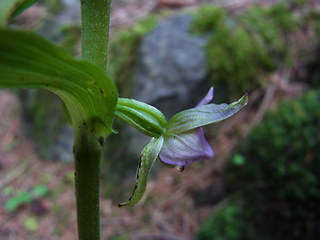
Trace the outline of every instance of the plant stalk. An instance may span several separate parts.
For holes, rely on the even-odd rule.
[[[100,131],[95,128],[94,124],[90,126],[90,118],[87,122],[75,131],[74,155],[75,159],[75,177],[76,199],[77,213],[78,235],[79,240],[100,240],[100,196],[99,192],[100,164],[102,152],[102,146],[104,139],[96,134]],[[87,60],[101,67],[106,71],[108,60],[108,52],[109,32],[110,16],[111,0],[81,0],[82,30],[82,57]]]
[[[76,199],[77,212],[78,234],[79,240],[100,240],[100,222],[99,191],[100,161],[102,148],[99,144],[97,137],[88,130],[86,129],[82,129],[75,132],[74,156],[75,158],[75,177]]]
[[[108,61],[109,35],[110,18],[111,0],[81,0],[82,29],[82,57],[99,66],[106,70]]]

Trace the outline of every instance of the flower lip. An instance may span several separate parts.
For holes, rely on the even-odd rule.
[[[171,135],[165,136],[165,141],[159,155],[160,160],[166,164],[177,165],[183,168],[187,164],[197,161],[206,160],[211,158],[214,156],[214,152],[209,144],[206,140],[204,136],[202,128],[198,128],[191,131],[177,135]]]
[[[211,147],[205,138],[201,127],[212,123],[220,121],[231,116],[240,110],[247,102],[247,95],[246,95],[236,102],[229,105],[227,104],[208,104],[213,98],[213,87],[211,87],[206,95],[195,108],[183,111],[177,114],[170,119],[168,123],[167,131],[164,135],[164,143],[159,155],[160,160],[165,163],[182,167],[192,162],[197,161],[210,159],[215,155]]]

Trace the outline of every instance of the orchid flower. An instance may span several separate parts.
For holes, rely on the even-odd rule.
[[[143,133],[152,137],[151,141],[142,151],[137,171],[136,182],[132,196],[125,202],[118,205],[121,206],[133,206],[141,200],[146,189],[148,175],[155,161],[159,158],[161,162],[169,165],[176,166],[183,170],[185,165],[193,162],[212,158],[214,153],[211,147],[205,138],[201,127],[210,124],[223,120],[235,114],[243,107],[247,104],[248,98],[247,94],[232,104],[209,104],[213,97],[213,87],[211,87],[207,94],[196,107],[181,112],[175,115],[167,122],[163,114],[156,108],[147,104],[131,99],[119,98],[115,114]]]

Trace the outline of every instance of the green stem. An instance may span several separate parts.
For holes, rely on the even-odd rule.
[[[99,240],[100,236],[99,193],[100,162],[101,154],[101,146],[96,136],[86,129],[76,131],[75,136],[74,152],[75,162],[76,201],[77,209],[78,234],[79,240]]]
[[[91,62],[96,64],[100,66],[106,70],[107,66],[108,58],[109,28],[110,22],[110,16],[111,0],[81,0],[82,26],[82,56]]]
[[[101,146],[104,139],[94,134],[97,130],[94,125],[88,127],[89,123],[83,126],[75,132],[75,143],[74,147],[75,163],[76,200],[77,210],[78,236],[80,240],[100,240],[100,218],[99,191],[100,163],[102,148]],[[108,59],[108,50],[109,32],[110,16],[111,0],[81,0],[82,28],[82,57],[106,70]]]

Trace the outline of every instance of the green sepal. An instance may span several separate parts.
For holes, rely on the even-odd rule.
[[[148,145],[144,148],[141,154],[136,177],[136,181],[132,195],[127,202],[121,203],[118,205],[119,207],[126,206],[133,206],[137,204],[142,198],[145,192],[149,173],[155,161],[158,157],[159,153],[161,150],[163,143],[163,137],[159,137],[161,138],[152,138],[152,139]]]
[[[167,130],[166,128],[167,133],[178,134],[200,127],[217,122],[221,121],[233,115],[246,105],[248,101],[248,95],[246,94],[237,101],[230,104],[231,105],[225,104],[207,104],[187,110],[181,112],[175,115],[169,120]]]
[[[0,28],[0,88],[44,88],[54,93],[60,97],[64,103],[67,109],[67,119],[72,125],[74,129],[84,128],[90,130],[98,127],[106,135],[111,132],[111,127],[117,100],[117,90],[115,84],[106,74],[103,69],[86,61],[77,60],[60,48],[56,46],[37,35],[32,33]]]
[[[0,26],[5,26],[12,20],[19,15],[25,10],[31,6],[39,0],[1,0],[0,3]]]
[[[115,115],[119,117],[141,132],[149,136],[153,137],[157,137],[161,136],[164,132],[167,122],[163,114],[159,110],[152,106],[142,102],[132,99],[123,98],[119,98],[118,101],[115,113]]]

